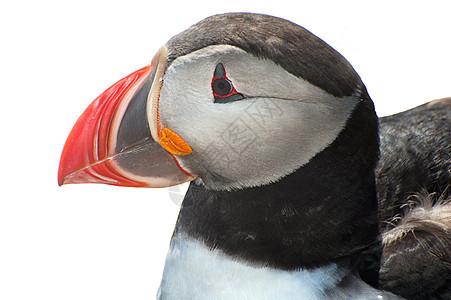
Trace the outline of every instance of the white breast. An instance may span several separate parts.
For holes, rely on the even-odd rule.
[[[281,299],[287,300],[294,299],[320,299],[326,297],[325,291],[333,288],[349,272],[333,264],[313,270],[286,271],[265,267],[256,267],[248,265],[241,261],[235,261],[218,250],[211,250],[200,242],[189,238],[183,235],[175,235],[172,240],[170,250],[167,257],[162,281],[158,295],[159,300],[170,300],[174,299],[181,300],[187,299],[192,300],[224,300]]]

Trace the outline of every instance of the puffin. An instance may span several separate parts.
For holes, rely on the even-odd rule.
[[[379,122],[371,99],[361,79],[348,61],[330,46],[301,26],[277,17],[248,13],[228,13],[208,17],[170,39],[157,53],[150,64],[117,82],[98,97],[79,118],[68,137],[61,156],[58,177],[58,184],[95,183],[134,187],[165,187],[191,182],[182,203],[168,252],[157,299],[401,299],[404,282],[397,277],[390,279],[399,267],[390,258],[411,251],[395,246],[409,238],[409,247],[414,247],[409,219],[415,219],[417,206],[408,211],[403,208],[412,194],[421,190],[406,182],[402,196],[389,177],[398,175],[402,181],[406,173],[393,171],[393,160],[379,160],[380,149],[402,155],[392,143],[393,138],[402,149],[400,137],[389,128],[403,127],[404,115],[385,119],[381,127],[384,137],[379,139]],[[443,197],[432,203],[431,207],[447,207]],[[380,189],[376,182],[377,177],[383,183]],[[450,268],[440,260],[439,265]],[[432,198],[433,190],[425,198]]]

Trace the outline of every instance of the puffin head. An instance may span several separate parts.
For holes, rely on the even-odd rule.
[[[352,130],[348,130],[346,142],[352,146],[341,152],[350,157],[362,152],[362,145],[377,143],[377,121],[371,101],[360,78],[346,59],[320,39],[302,27],[282,19],[265,15],[234,13],[213,16],[203,20],[169,40],[156,54],[150,65],[133,73],[116,83],[97,98],[80,117],[66,141],[59,168],[59,184],[91,182],[125,186],[162,187],[174,185],[195,179],[197,184],[213,190],[236,190],[267,185],[278,181],[306,165],[318,154],[329,148],[353,119]],[[359,159],[366,169],[374,164],[377,158],[377,150],[365,152]]]

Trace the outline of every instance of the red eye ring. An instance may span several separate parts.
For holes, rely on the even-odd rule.
[[[224,66],[220,63],[218,63],[215,69],[214,75],[211,84],[213,95],[215,99],[215,103],[225,103],[244,99],[244,96],[235,89],[231,80],[227,78]]]

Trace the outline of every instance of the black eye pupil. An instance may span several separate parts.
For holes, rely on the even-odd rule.
[[[221,96],[224,96],[232,92],[232,87],[231,82],[224,78],[219,78],[221,79],[216,79],[213,83],[213,92]]]

